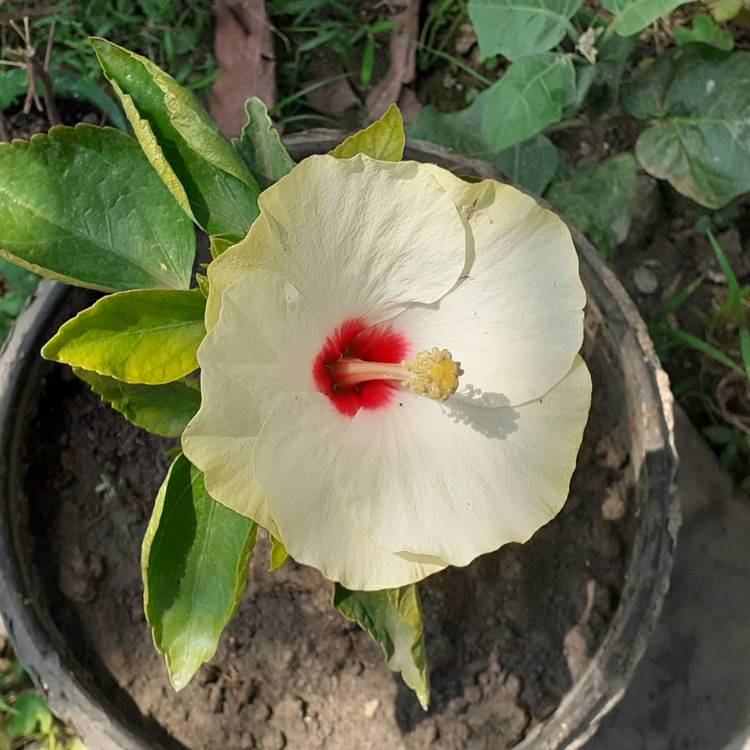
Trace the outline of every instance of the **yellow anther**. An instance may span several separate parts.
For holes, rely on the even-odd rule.
[[[459,382],[459,378],[463,373],[459,362],[453,360],[452,354],[447,350],[434,347],[429,351],[419,352],[412,362],[405,362],[401,365],[408,370],[409,375],[402,383],[413,392],[438,400],[445,400],[456,392]]]

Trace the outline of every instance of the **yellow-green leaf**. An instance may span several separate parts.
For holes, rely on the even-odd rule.
[[[393,671],[400,672],[404,681],[415,693],[422,707],[427,710],[430,694],[429,672],[425,647],[421,604],[417,587],[413,584],[394,589],[366,592],[348,590],[339,584],[334,585],[333,606],[349,619],[354,620],[382,646],[388,667]]]
[[[214,501],[206,491],[202,473],[180,454],[173,463],[157,496],[152,516],[143,541],[141,562],[144,585],[144,607],[157,649],[165,655],[171,681],[178,691],[186,686],[200,666],[214,655],[222,632],[236,612],[247,583],[250,561],[255,545],[257,527],[251,520]]]
[[[92,38],[90,41],[104,72],[120,98],[146,155],[172,192],[180,193],[173,183],[172,174],[179,180],[188,199],[191,215],[210,234],[227,234],[243,238],[258,213],[257,197],[261,189],[229,140],[224,137],[193,94],[146,58],[101,38]],[[169,163],[169,173],[164,168],[164,162]],[[147,121],[149,129],[145,128],[143,121]]]
[[[199,291],[155,290],[141,290],[113,294],[103,298],[64,324],[42,350],[44,357],[126,382],[157,385],[176,381],[198,368],[196,351],[205,333],[204,321],[205,299]]]
[[[88,385],[103,401],[108,403],[133,424],[154,434],[166,437],[180,437],[189,421],[199,409],[201,401],[200,388],[197,380],[187,379],[161,385],[149,385],[128,383],[74,367],[75,374]]]
[[[400,161],[403,157],[405,138],[403,119],[399,109],[395,104],[391,104],[382,117],[363,130],[356,133],[346,139],[330,152],[332,156],[344,159],[362,153],[376,159],[388,161]]]
[[[282,567],[288,559],[288,553],[283,543],[273,535],[270,535],[272,544],[271,555],[269,570],[274,571]]]

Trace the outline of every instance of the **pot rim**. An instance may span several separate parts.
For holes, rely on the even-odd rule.
[[[627,358],[622,362],[641,387],[630,403],[631,423],[638,426],[638,438],[645,448],[639,467],[639,489],[647,492],[637,500],[641,513],[627,567],[622,596],[605,635],[584,673],[577,679],[553,714],[531,731],[515,750],[576,750],[594,734],[602,718],[619,702],[650,637],[667,593],[679,522],[679,509],[675,485],[677,462],[673,429],[673,397],[645,325],[628,294],[588,240],[571,227],[571,232],[589,282],[590,304],[596,304],[607,325],[619,328]],[[183,745],[161,744],[116,703],[77,672],[78,662],[68,650],[51,619],[39,607],[25,585],[25,564],[18,550],[18,534],[9,511],[18,492],[10,463],[0,460],[0,610],[18,656],[57,714],[74,725],[83,738],[99,750],[160,750]],[[12,446],[22,427],[25,409],[35,390],[32,384],[41,364],[38,353],[50,320],[60,313],[71,291],[57,282],[43,281],[24,309],[0,354],[0,455],[12,455]],[[462,174],[503,179],[490,165],[423,141],[409,140],[404,157],[436,162]],[[294,159],[331,150],[345,135],[335,130],[313,130],[288,136],[284,140]]]

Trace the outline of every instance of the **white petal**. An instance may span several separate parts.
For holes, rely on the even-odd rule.
[[[255,451],[256,471],[283,539],[293,557],[319,568],[326,576],[345,582],[356,578],[358,589],[376,589],[382,584],[376,564],[368,568],[367,549],[357,550],[364,530],[371,541],[407,560],[429,559],[435,564],[465,565],[479,555],[512,541],[523,542],[558,513],[565,500],[590,405],[591,381],[583,361],[578,359],[570,373],[543,398],[517,407],[487,409],[454,398],[443,404],[406,393],[391,407],[374,411],[361,410],[352,419],[339,415],[325,397],[313,393],[289,395],[279,402],[262,429]],[[417,578],[396,577],[387,586],[401,585]]]
[[[461,284],[431,308],[417,308],[405,311],[393,323],[407,335],[416,351],[437,347],[449,349],[464,368],[463,387],[484,393],[491,403],[521,404],[545,393],[569,370],[582,343],[585,294],[579,275],[577,255],[568,229],[555,213],[539,206],[533,199],[512,187],[491,180],[470,184],[437,167],[432,167],[433,174],[453,196],[469,227],[471,238],[468,253],[474,255],[468,274]]]
[[[325,395],[307,392],[288,395],[281,399],[265,424],[256,445],[255,460],[258,476],[266,493],[275,497],[268,506],[282,515],[276,519],[280,536],[293,560],[316,567],[327,579],[340,582],[352,590],[377,590],[396,587],[417,581],[446,567],[444,563],[417,555],[402,557],[373,543],[358,519],[359,507],[345,492],[331,491],[335,484],[335,476],[343,467],[337,459],[353,420],[338,413]]]
[[[205,316],[209,329],[217,320],[221,293],[251,268],[278,272],[312,301],[329,327],[340,325],[346,318],[366,316],[374,324],[397,313],[406,303],[433,303],[454,286],[466,262],[466,232],[453,200],[434,178],[429,167],[413,162],[380,162],[362,155],[346,160],[313,155],[259,196],[260,212],[246,239],[228,250],[209,266],[210,293]]]
[[[184,431],[182,439],[183,450],[192,463],[204,472],[207,489],[214,499],[251,518],[276,534],[275,523],[268,511],[265,498],[255,477],[253,453],[257,437],[263,422],[281,393],[314,388],[311,367],[300,367],[300,362],[312,362],[315,337],[309,326],[311,318],[296,290],[278,275],[254,271],[244,276],[224,296],[219,323],[206,335],[198,351],[198,359],[201,365],[202,406]]]

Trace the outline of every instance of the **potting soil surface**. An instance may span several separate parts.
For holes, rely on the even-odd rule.
[[[619,438],[621,416],[609,410],[624,401],[596,349],[589,361],[594,378],[594,403],[568,501],[560,515],[524,545],[513,544],[480,558],[467,568],[447,570],[421,583],[433,699],[428,713],[421,710],[415,697],[385,665],[381,648],[331,607],[331,587],[316,571],[290,562],[277,573],[267,572],[268,544],[262,539],[256,550],[248,589],[236,617],[222,637],[216,656],[180,694],[171,688],[162,656],[156,652],[143,613],[139,550],[154,498],[170,461],[164,452],[172,443],[142,433],[105,405],[63,367],[45,364],[45,389],[26,439],[28,470],[25,480],[35,560],[52,616],[69,647],[126,714],[142,714],[158,740],[167,746],[207,749],[338,749],[510,748],[553,711],[592,658],[618,603],[634,526],[628,452]]]

